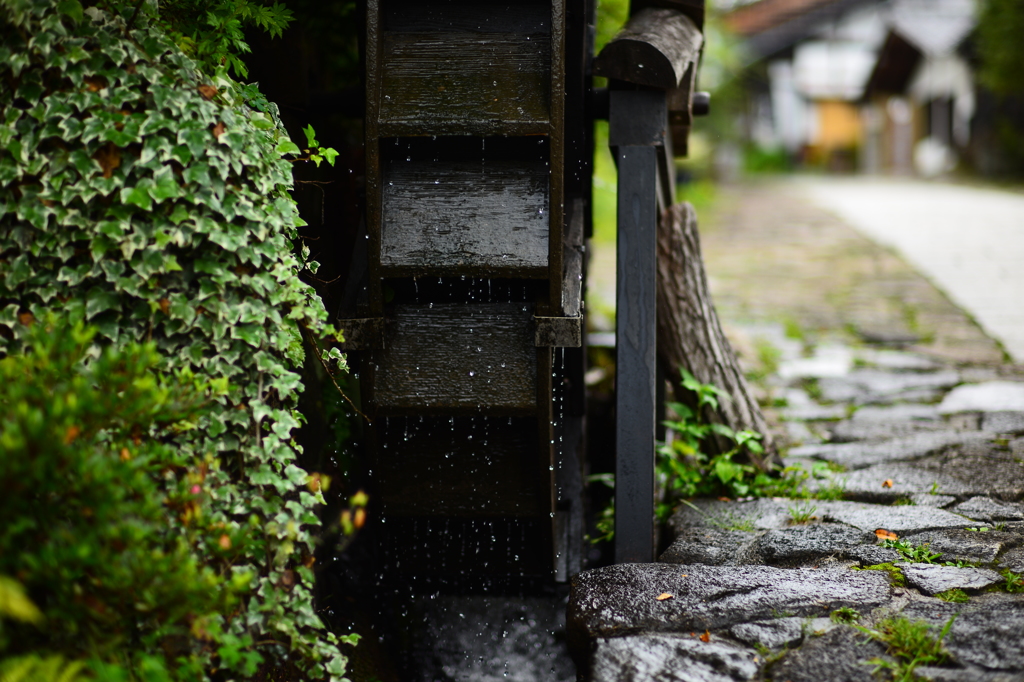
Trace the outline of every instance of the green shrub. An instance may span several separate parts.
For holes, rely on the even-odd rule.
[[[194,416],[193,428],[166,433],[162,439],[191,470],[204,465],[202,517],[231,538],[247,537],[227,552],[204,536],[181,535],[201,559],[196,575],[216,574],[251,575],[251,588],[218,629],[198,623],[181,646],[197,653],[205,671],[219,668],[226,677],[250,675],[254,661],[295,663],[312,677],[342,678],[345,663],[336,634],[327,631],[312,606],[312,557],[323,497],[299,466],[292,431],[297,425],[303,328],[322,334],[325,310],[313,291],[297,279],[302,264],[293,253],[296,226],[302,224],[290,195],[292,167],[283,154],[299,153],[264,100],[251,109],[245,99],[259,95],[228,80],[203,78],[192,63],[152,22],[143,2],[83,9],[77,0],[0,0],[0,355],[24,352],[32,322],[53,314],[74,324],[86,323],[98,329],[90,358],[102,347],[125,348],[135,342],[152,340],[164,370],[190,370],[201,381],[226,388]],[[227,583],[208,587],[222,596]]]
[[[163,382],[153,373],[160,360],[152,344],[108,348],[86,364],[94,333],[78,327],[45,330],[37,323],[24,354],[0,360],[0,516],[0,575],[5,575],[5,592],[17,596],[22,586],[27,592],[0,616],[12,619],[0,629],[0,657],[46,655],[37,665],[57,666],[53,655],[88,660],[92,668],[150,670],[150,679],[195,679],[201,676],[204,649],[210,649],[215,638],[191,636],[200,630],[220,631],[253,576],[232,568],[232,560],[248,543],[246,529],[223,529],[204,512],[211,494],[204,476],[217,460],[198,462],[165,440],[167,435],[192,428],[199,394],[185,382]],[[251,654],[247,667],[254,670],[256,660]]]

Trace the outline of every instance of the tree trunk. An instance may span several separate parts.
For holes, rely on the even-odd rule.
[[[712,303],[702,260],[695,210],[689,203],[679,203],[666,210],[661,217],[657,239],[657,344],[659,358],[667,368],[677,401],[686,404],[696,411],[696,395],[682,386],[681,368],[687,370],[701,383],[714,385],[731,397],[720,401],[717,413],[706,407],[702,416],[709,421],[721,423],[736,431],[751,430],[762,434],[765,453],[762,457],[750,456],[752,463],[763,469],[779,461],[763,415],[740,368],[736,355],[722,330]],[[716,445],[723,451],[733,446],[722,439]]]

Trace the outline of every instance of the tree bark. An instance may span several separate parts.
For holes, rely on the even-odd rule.
[[[686,404],[696,412],[696,394],[682,386],[681,370],[686,369],[702,384],[712,384],[728,394],[730,398],[720,400],[717,412],[705,407],[702,415],[706,420],[721,423],[736,431],[747,430],[761,432],[766,453],[762,456],[750,455],[751,462],[764,470],[779,461],[766,421],[740,368],[737,357],[722,330],[712,302],[703,265],[695,209],[688,203],[679,203],[662,212],[657,239],[657,344],[659,358],[667,368],[677,402]],[[716,445],[723,452],[733,445],[721,439]]]

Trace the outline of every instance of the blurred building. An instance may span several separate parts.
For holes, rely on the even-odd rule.
[[[752,141],[761,147],[783,147],[794,159],[840,171],[936,174],[949,170],[971,145],[971,122],[976,108],[974,79],[964,46],[975,25],[975,0],[759,0],[728,13],[725,23],[743,38],[751,68],[762,77],[752,79],[749,130]]]

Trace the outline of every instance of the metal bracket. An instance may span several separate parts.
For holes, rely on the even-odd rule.
[[[582,333],[581,316],[571,317],[545,317],[535,316],[535,347],[580,347],[582,343]]]
[[[337,323],[345,340],[337,345],[340,350],[345,351],[379,349],[383,348],[384,334],[384,318],[339,319]]]

